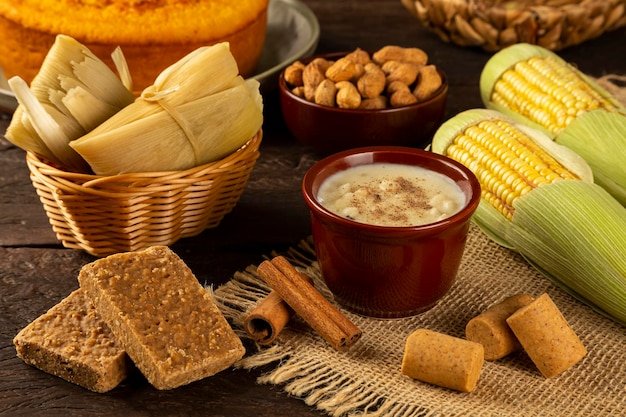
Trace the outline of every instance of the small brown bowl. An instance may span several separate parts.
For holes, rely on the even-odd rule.
[[[423,148],[429,144],[435,131],[440,125],[445,114],[448,89],[448,81],[446,75],[439,69],[444,83],[432,97],[425,101],[406,106],[379,110],[349,109],[319,105],[298,96],[291,92],[284,78],[284,70],[279,77],[279,92],[281,108],[286,125],[295,138],[304,145],[310,146],[321,154],[327,155],[339,151],[358,147],[387,145],[416,147]],[[318,57],[335,60],[347,54],[341,52],[314,56],[301,61],[305,64]]]
[[[463,254],[471,217],[478,205],[481,192],[479,182],[473,173],[462,165],[444,156],[420,149],[401,147],[366,147],[341,152],[324,158],[311,167],[303,179],[302,190],[305,201],[311,212],[312,230],[316,254],[324,280],[338,302],[349,310],[369,317],[394,318],[416,315],[429,309],[448,292],[454,282]],[[445,219],[419,226],[399,227],[378,226],[357,222],[333,213],[320,204],[317,196],[321,185],[330,176],[351,167],[382,162],[419,166],[445,175],[457,184],[465,196],[465,204],[460,211]]]

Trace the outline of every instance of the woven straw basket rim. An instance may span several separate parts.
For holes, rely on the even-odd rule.
[[[217,161],[180,171],[131,173],[112,176],[102,176],[64,171],[50,165],[33,153],[25,154],[31,180],[57,237],[65,247],[85,251],[95,256],[101,257],[120,252],[139,250],[154,245],[170,245],[181,238],[194,236],[206,229],[216,227],[225,215],[231,211],[241,196],[258,157],[263,134],[261,128],[248,142],[231,154]]]
[[[438,35],[442,40],[462,46],[480,47],[491,52],[499,50],[516,43],[531,43],[556,51],[597,37],[608,31],[614,30],[626,24],[626,0],[522,0],[515,2],[499,0],[400,0],[406,9],[413,15],[427,28]]]

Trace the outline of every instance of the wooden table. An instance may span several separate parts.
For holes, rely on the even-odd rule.
[[[95,259],[86,254],[63,248],[53,233],[29,179],[23,152],[0,136],[0,415],[51,416],[166,416],[208,415],[219,416],[294,415],[322,415],[298,399],[290,398],[278,387],[255,384],[256,377],[264,371],[227,370],[210,378],[170,391],[156,391],[137,373],[108,394],[95,394],[29,367],[16,357],[12,339],[20,329],[78,287],[76,278],[79,267]],[[265,137],[261,147],[262,153],[240,202],[218,227],[174,244],[173,249],[187,262],[201,282],[219,285],[250,264],[258,264],[264,255],[293,245],[310,234],[308,211],[301,198],[300,185],[303,174],[320,156],[297,143],[285,128],[274,93],[266,97]],[[340,1],[306,0],[317,16],[322,30],[318,52],[349,50],[357,47],[372,50],[388,44],[422,47],[430,54],[431,61],[443,68],[451,81],[446,119],[467,108],[482,107],[478,87],[479,73],[490,55],[479,49],[463,48],[443,42],[420,26],[398,0]],[[626,29],[620,29],[578,46],[561,51],[561,55],[592,76],[599,76],[609,73],[626,74],[626,59],[624,52]],[[4,133],[11,116],[3,113],[0,117],[0,131]]]

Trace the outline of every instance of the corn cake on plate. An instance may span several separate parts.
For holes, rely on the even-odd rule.
[[[311,9],[299,0],[273,0],[270,4],[268,10],[268,19],[265,45],[257,69],[256,74],[251,77],[259,81],[263,92],[269,92],[277,86],[278,75],[283,68],[293,61],[311,54],[317,46],[320,34],[320,29],[318,21]],[[14,112],[18,104],[15,96],[9,87],[3,72],[0,67],[0,110],[9,113]]]

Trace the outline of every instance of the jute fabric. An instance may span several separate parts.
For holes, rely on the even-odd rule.
[[[579,416],[622,416],[626,409],[626,328],[598,314],[554,285],[531,267],[518,255],[493,243],[476,227],[472,225],[461,266],[454,287],[434,308],[421,315],[409,318],[384,320],[363,317],[341,310],[363,330],[363,338],[346,353],[338,353],[296,316],[280,334],[275,343],[269,347],[254,346],[248,338],[251,352],[237,365],[243,368],[269,366],[270,370],[258,379],[258,383],[278,385],[288,393],[333,416],[433,416],[444,417],[463,416],[524,417]],[[414,329],[425,328],[463,338],[466,323],[494,303],[521,291],[535,297],[545,292],[552,298],[588,350],[588,354],[583,360],[560,376],[550,379],[544,378],[524,352],[515,353],[497,361],[485,362],[477,387],[472,393],[462,393],[410,379],[400,372],[406,338]],[[244,317],[271,289],[256,275],[256,268],[252,266],[235,274],[232,280],[214,291],[215,296],[240,336],[246,340],[242,325]],[[324,284],[314,255],[312,243],[309,238],[285,254],[301,271],[312,278],[315,285],[331,301],[332,295]]]

